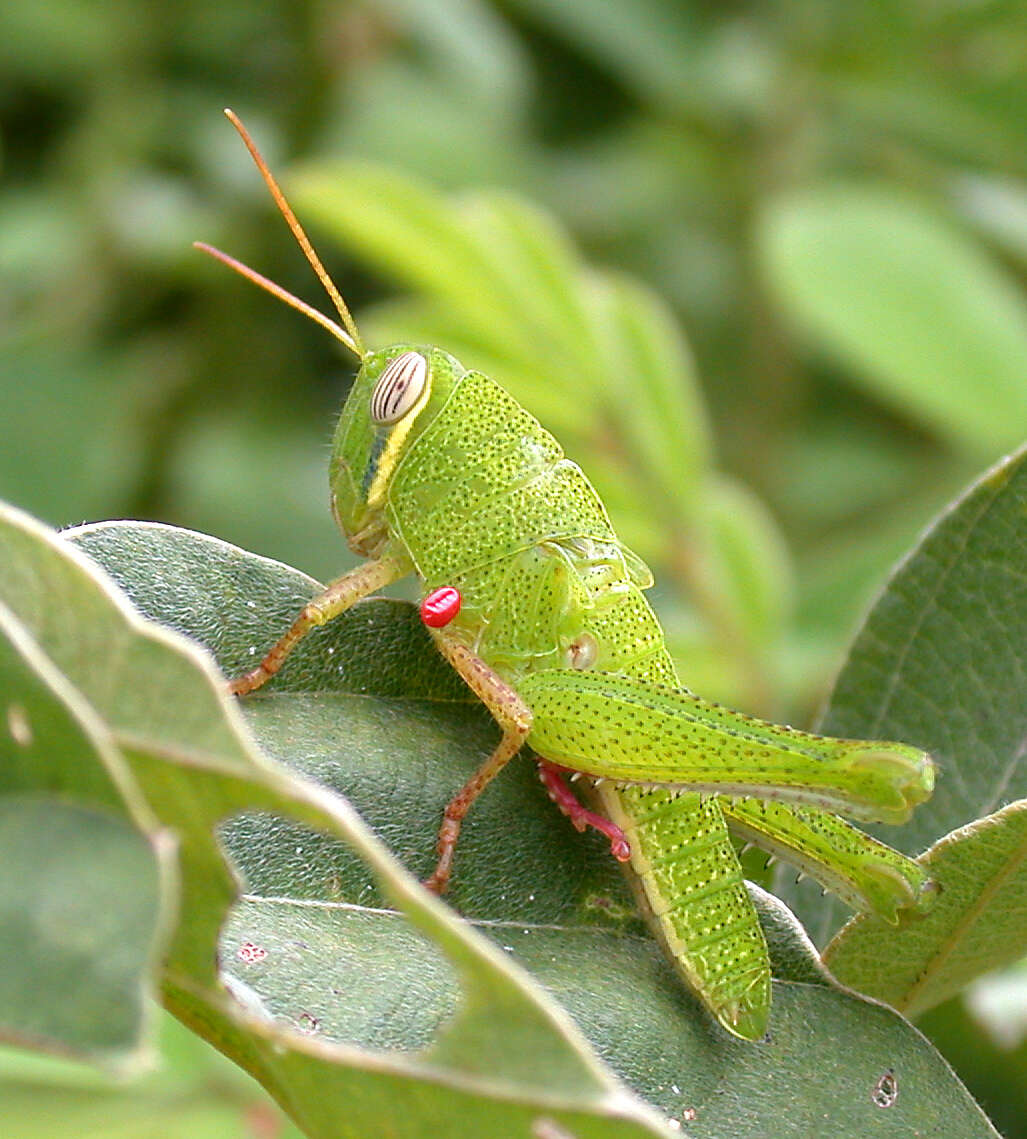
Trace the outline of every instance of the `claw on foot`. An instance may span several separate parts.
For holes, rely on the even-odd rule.
[[[563,781],[563,768],[540,760],[539,765],[539,776],[551,799],[580,833],[591,827],[608,838],[612,855],[617,861],[625,862],[630,859],[631,851],[629,842],[621,828],[604,817],[584,807]]]

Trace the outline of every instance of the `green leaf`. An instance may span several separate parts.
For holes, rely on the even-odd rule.
[[[527,763],[520,763],[492,787],[468,819],[449,901],[559,1000],[612,1069],[691,1135],[734,1137],[764,1135],[767,1117],[782,1121],[776,1134],[802,1136],[819,1124],[838,1134],[904,1134],[914,1127],[958,1127],[969,1136],[994,1134],[936,1053],[898,1016],[829,985],[781,904],[761,899],[778,970],[771,1042],[754,1046],[726,1039],[708,1020],[636,920],[625,888],[597,836],[579,836],[553,811]],[[411,1101],[422,1058],[447,1075],[447,1116],[461,1132],[525,1134],[543,1113],[575,1135],[626,1134],[624,1121],[600,1126],[598,1102],[585,1109],[596,1075],[572,1074],[551,1036],[519,1028],[500,971],[470,987],[452,943],[420,919],[416,929],[390,906],[397,886],[381,874],[382,855],[366,864],[366,850],[311,831],[304,820],[250,800],[251,810],[220,832],[247,885],[220,945],[231,989],[252,1012],[247,1035],[219,1019],[214,1039],[277,1091],[300,1099],[306,1124],[327,1133],[331,1105],[342,1095],[405,1119],[404,1134],[439,1133],[441,1107],[421,1086],[419,1109]],[[429,868],[441,807],[497,737],[492,724],[457,692],[410,605],[364,602],[320,632],[265,690],[242,704],[251,726],[268,751],[291,767],[351,796],[369,823],[420,875]],[[222,661],[236,669],[273,638],[283,613],[314,591],[316,585],[294,571],[189,532],[142,524],[109,524],[77,531],[73,538],[121,580],[139,604],[182,628],[208,632]],[[886,1114],[869,1097],[890,1066],[904,1091]],[[285,1057],[264,1048],[255,1060],[253,1034],[279,1039],[292,1026]],[[180,1012],[210,1035],[209,1022],[179,1000]],[[349,1067],[328,1064],[334,1046],[344,1047]],[[422,893],[411,883],[401,895],[407,910]],[[303,1069],[316,1055],[324,1064]]]
[[[165,1003],[183,1020],[256,1075],[311,1136],[338,1136],[341,1119],[352,1136],[391,1127],[396,1135],[420,1135],[470,1126],[471,1133],[498,1125],[518,1134],[543,1112],[582,1137],[661,1135],[655,1114],[619,1087],[562,1012],[516,968],[405,874],[344,801],[283,772],[257,752],[207,658],[182,639],[145,622],[129,609],[119,591],[72,548],[14,511],[0,517],[0,596],[39,640],[41,647],[93,703],[130,765],[152,811],[179,838],[183,901],[162,977]],[[245,983],[226,978],[235,1001],[227,996],[217,973],[216,938],[237,890],[213,831],[220,821],[244,811],[274,812],[333,835],[358,851],[394,905],[397,901],[412,922],[411,935],[442,951],[458,981],[458,1005],[425,1054],[358,1054],[271,1023]],[[245,579],[269,565],[206,539],[196,557],[217,548]],[[165,589],[171,551],[154,540],[148,566]],[[230,593],[229,610],[244,609],[249,596]],[[178,532],[146,527],[151,538]],[[188,614],[193,599],[177,597]]]
[[[783,631],[792,601],[794,586],[787,547],[766,506],[743,485],[722,476],[709,481],[704,509],[710,527],[710,572],[720,583],[725,602],[731,608],[735,622],[752,644],[762,647],[773,644]]]
[[[528,356],[551,360],[557,368],[567,366],[572,373],[597,369],[597,347],[581,288],[582,266],[568,237],[552,216],[512,194],[478,192],[458,200],[456,210],[461,224],[489,264],[490,287],[502,296],[505,306],[516,315]]]
[[[607,387],[611,408],[632,446],[644,479],[651,486],[661,486],[667,501],[675,506],[679,519],[694,515],[706,472],[712,460],[712,444],[694,364],[687,345],[669,311],[658,297],[630,278],[607,274],[592,276],[596,322],[602,332],[608,373]]]
[[[0,893],[0,1038],[130,1069],[148,1061],[151,1009],[144,998],[153,994],[150,979],[154,944],[160,923],[160,880],[157,859],[147,840],[123,820],[44,796],[0,795],[0,858],[3,864]]]
[[[1027,795],[1027,767],[1021,749],[1027,726],[1022,680],[1027,632],[1027,586],[1022,573],[1027,534],[1023,521],[1027,507],[1027,449],[1004,460],[986,474],[931,527],[916,550],[898,568],[867,617],[834,688],[822,725],[831,734],[905,740],[930,751],[940,769],[934,794],[903,827],[886,831],[906,852],[915,853],[946,833]]]
[[[0,603],[0,865],[0,1038],[83,1058],[122,1071],[134,1071],[152,1060],[152,973],[174,901],[167,838],[162,839],[101,723],[57,672],[10,611]],[[153,834],[148,839],[133,823]]]
[[[1027,772],[1023,744],[1027,731],[1023,697],[1024,647],[1027,642],[1027,586],[1022,573],[1027,502],[1027,451],[1021,451],[987,473],[927,534],[918,549],[899,568],[865,621],[836,685],[822,730],[843,737],[900,739],[928,749],[939,765],[935,795],[902,828],[873,828],[888,841],[913,854],[937,842],[923,857],[943,890],[932,911],[920,921],[895,929],[861,918],[848,925],[829,947],[829,964],[841,980],[912,1013],[931,1007],[979,974],[1027,954],[1023,899],[1025,881]],[[839,925],[840,911],[800,889],[788,892],[817,938],[824,940]]]
[[[0,1046],[0,1100],[3,1104],[5,1139],[50,1139],[61,1134],[83,1139],[252,1139],[258,1134],[274,1135],[276,1139],[298,1139],[300,1133],[278,1113],[260,1088],[236,1066],[167,1014],[159,1017],[159,1067],[128,1083],[117,1074],[102,1073],[82,1063]]]
[[[819,186],[778,200],[766,209],[758,234],[771,285],[790,314],[812,340],[845,363],[852,378],[901,411],[923,422],[956,446],[987,458],[1020,442],[1027,432],[1027,309],[1020,289],[982,250],[912,198],[874,185]]]
[[[336,161],[301,170],[290,179],[290,193],[302,213],[346,245],[354,247],[408,285],[457,307],[469,324],[512,346],[519,341],[518,329],[510,323],[501,301],[496,298],[487,260],[454,213],[448,202],[425,184],[388,167],[354,161]]]
[[[1027,950],[1027,805],[1023,799],[942,839],[920,859],[943,889],[943,895],[923,920],[897,934],[882,931],[880,924],[857,917],[842,930],[826,950],[825,961],[840,979],[914,1017],[958,992],[978,976],[1020,959]]]

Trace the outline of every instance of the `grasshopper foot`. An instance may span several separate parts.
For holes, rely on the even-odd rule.
[[[921,916],[928,912],[933,905],[941,889],[940,884],[927,876],[915,862],[905,867],[883,862],[866,866],[864,879],[866,896],[872,907],[872,911],[892,925],[899,925],[904,918]]]
[[[551,799],[579,832],[584,832],[589,826],[609,839],[611,852],[614,858],[622,862],[629,861],[631,852],[630,845],[622,829],[604,817],[585,808],[565,784],[562,773],[564,769],[544,761],[539,761],[539,776]]]
[[[461,827],[462,819],[454,818],[447,814],[440,829],[437,847],[439,858],[435,869],[429,877],[423,881],[423,887],[440,896],[446,889],[451,873],[454,854]]]
[[[257,668],[243,675],[229,681],[227,687],[230,695],[243,696],[259,688],[270,678],[271,674],[265,670],[263,666],[258,666]]]

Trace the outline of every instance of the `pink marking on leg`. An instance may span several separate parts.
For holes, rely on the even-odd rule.
[[[589,826],[609,838],[611,852],[614,858],[623,862],[630,859],[630,845],[623,831],[614,823],[602,816],[585,808],[563,781],[565,768],[540,760],[538,765],[540,778],[551,799],[579,832],[584,832]]]

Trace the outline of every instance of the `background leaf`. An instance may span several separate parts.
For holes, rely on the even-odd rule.
[[[808,190],[768,206],[759,235],[771,282],[782,303],[817,344],[838,356],[856,379],[897,408],[915,415],[957,445],[989,458],[997,445],[1016,446],[1027,432],[1027,307],[1013,282],[968,241],[914,199],[879,187],[848,185]]]
[[[152,974],[174,904],[173,864],[168,836],[161,836],[99,720],[62,679],[8,609],[0,603],[0,690],[4,712],[0,741],[0,857],[5,869],[0,885],[0,1038],[86,1059],[121,1072],[137,1071],[152,1059]],[[133,823],[150,831],[145,836]]]
[[[930,1007],[982,972],[1013,961],[1027,950],[1021,898],[1024,854],[1023,800],[1027,795],[1027,766],[1024,762],[1023,651],[1027,629],[1027,598],[1022,573],[1027,452],[1020,451],[986,474],[927,534],[919,548],[902,564],[869,614],[836,685],[824,719],[824,729],[834,734],[867,738],[900,738],[928,749],[940,768],[935,794],[902,829],[882,828],[880,833],[913,855],[940,839],[925,856],[941,884],[942,894],[926,919],[892,931],[869,919],[855,919],[830,945],[827,959],[840,979],[914,1013]],[[840,910],[823,906],[801,887],[789,892],[816,938],[824,939],[837,928]]]
[[[1027,948],[1027,801],[1020,800],[941,839],[921,859],[944,891],[940,900],[923,921],[897,935],[858,919],[842,930],[826,950],[825,961],[839,977],[913,1017],[966,988],[969,982],[992,970],[1019,960]]]

